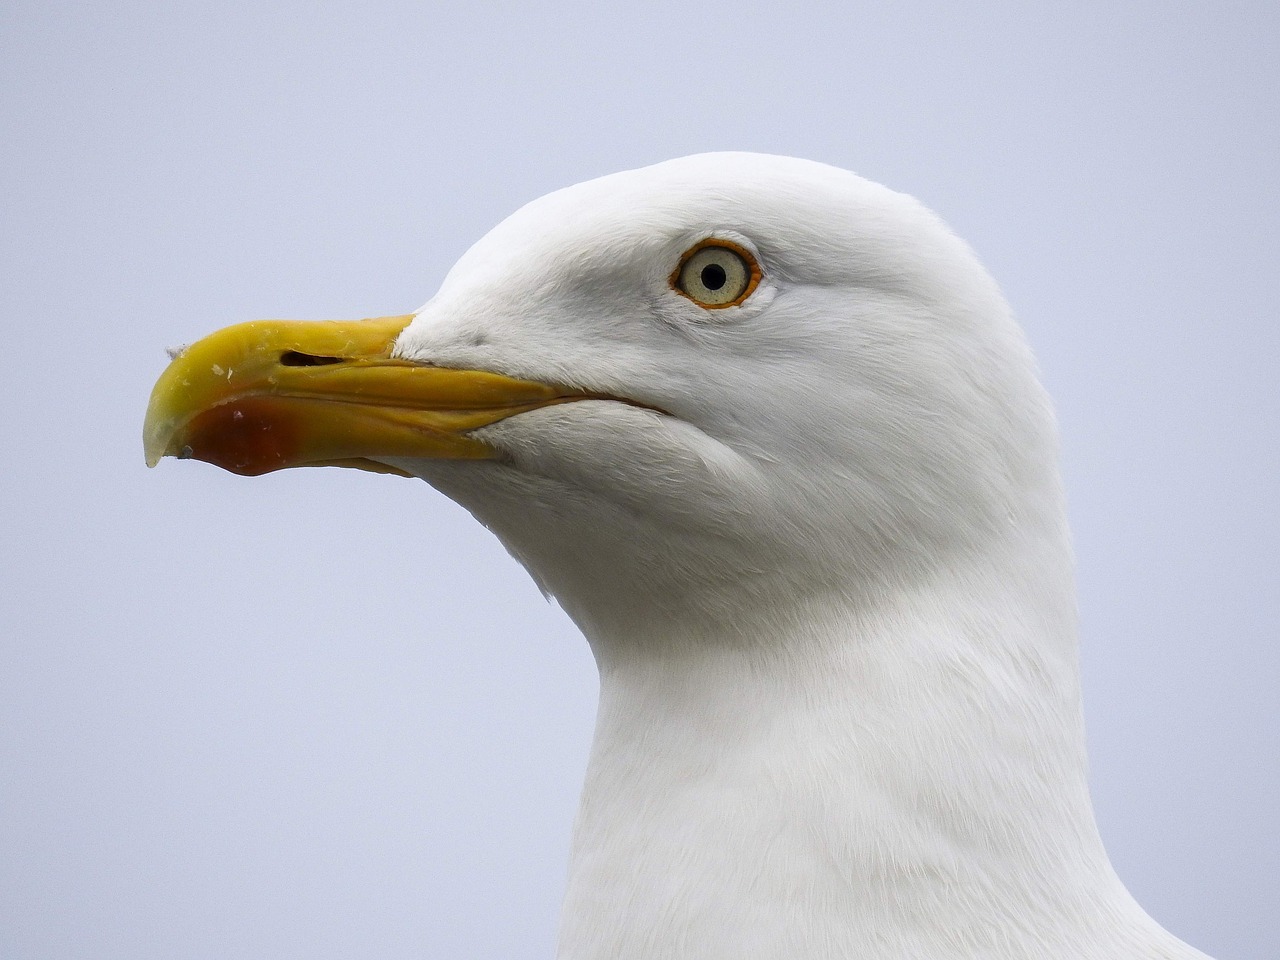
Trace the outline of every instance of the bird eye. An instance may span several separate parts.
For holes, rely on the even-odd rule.
[[[679,292],[703,307],[712,309],[739,305],[754,291],[761,278],[760,268],[750,253],[737,245],[721,240],[707,240],[697,245],[686,252],[672,277],[672,285]]]

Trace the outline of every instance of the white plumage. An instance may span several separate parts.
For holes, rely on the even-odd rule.
[[[1030,353],[995,285],[967,248],[915,201],[826,165],[740,153],[692,157],[579,185],[528,204],[468,252],[398,341],[401,356],[445,366],[487,369],[633,399],[663,412],[599,400],[554,406],[503,421],[479,434],[506,456],[500,463],[401,462],[469,508],[562,604],[590,640],[601,670],[601,710],[575,838],[559,955],[565,958],[1112,958],[1201,956],[1150,921],[1114,875],[1098,836],[1088,796],[1076,651],[1075,599],[1053,420]],[[758,254],[765,278],[742,306],[711,312],[670,291],[669,274],[683,251],[708,236],[733,240]]]
[[[705,154],[605,178],[551,194],[516,212],[467,253],[395,342],[394,356],[423,365],[494,372],[602,396],[544,405],[474,432],[498,458],[461,460],[368,456],[433,483],[487,525],[583,630],[601,668],[600,716],[576,829],[558,956],[567,960],[906,960],[1116,960],[1202,957],[1151,921],[1116,878],[1098,836],[1088,794],[1077,660],[1074,586],[1052,414],[1028,348],[996,286],[967,247],[916,201],[824,164],[747,154]],[[700,305],[676,277],[691,251],[708,242],[739,251],[760,279],[738,306]]]

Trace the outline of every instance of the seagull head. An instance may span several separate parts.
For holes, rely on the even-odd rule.
[[[759,604],[832,590],[856,592],[918,576],[954,555],[1002,550],[1030,527],[1058,523],[1053,420],[1027,347],[997,288],[965,244],[915,200],[836,168],[808,161],[750,154],[705,154],[605,177],[546,195],[515,212],[462,256],[433,298],[414,314],[349,323],[260,321],[226,329],[186,349],[157,384],[145,431],[149,461],[166,454],[204,459],[247,475],[298,465],[337,464],[421,477],[472,511],[592,635],[652,614],[723,619],[749,595]]]
[[[1027,345],[995,285],[968,248],[915,200],[821,163],[747,154],[706,154],[602,178],[539,198],[500,224],[461,258],[436,295],[415,313],[353,322],[259,321],[230,327],[183,349],[156,384],[144,429],[147,458],[195,457],[249,476],[293,466],[333,464],[423,478],[474,513],[578,623],[601,664],[601,707],[575,840],[562,936],[566,956],[1073,956],[1195,956],[1142,914],[1110,868],[1089,807],[1075,650],[1074,594],[1052,415]]]

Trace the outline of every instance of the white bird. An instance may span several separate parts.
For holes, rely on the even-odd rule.
[[[1028,347],[997,287],[970,250],[914,199],[820,163],[751,154],[707,154],[602,178],[545,196],[521,209],[465,253],[434,298],[412,315],[340,324],[267,321],[231,327],[185,350],[156,385],[146,429],[147,458],[191,455],[249,475],[286,466],[333,463],[419,476],[468,508],[582,628],[599,665],[601,688],[597,727],[575,832],[558,955],[562,960],[1035,959],[1203,958],[1148,918],[1115,875],[1098,836],[1086,782],[1072,561],[1059,474],[1055,423]]]

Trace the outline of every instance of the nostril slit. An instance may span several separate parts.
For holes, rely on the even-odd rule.
[[[336,364],[342,362],[342,358],[336,357],[310,355],[296,351],[285,351],[280,358],[280,364],[287,366],[312,366]]]

